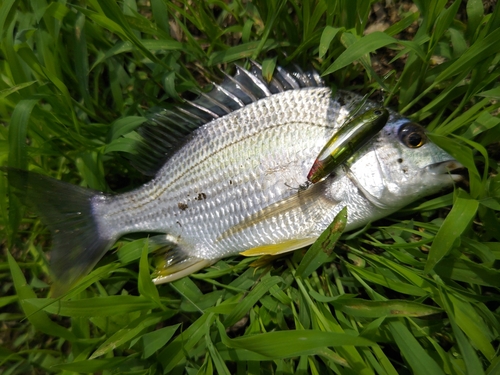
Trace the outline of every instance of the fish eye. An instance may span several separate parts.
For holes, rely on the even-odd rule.
[[[415,123],[405,123],[400,129],[399,133],[399,137],[402,143],[406,146],[410,148],[418,148],[424,145],[427,141],[427,137],[425,131],[423,127]]]

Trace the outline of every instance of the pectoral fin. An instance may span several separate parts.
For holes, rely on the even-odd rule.
[[[294,194],[280,201],[274,203],[266,207],[259,211],[248,216],[242,220],[236,225],[222,233],[216,240],[221,240],[227,238],[237,233],[249,228],[277,218],[282,215],[294,216],[299,215],[304,215],[305,211],[310,215],[319,214],[323,207],[329,207],[333,206],[338,202],[334,202],[324,195],[325,181],[322,181],[304,190],[299,190]],[[278,249],[271,253],[280,253]],[[282,246],[280,245],[268,245],[271,246]],[[301,240],[292,240],[295,241],[303,241]]]

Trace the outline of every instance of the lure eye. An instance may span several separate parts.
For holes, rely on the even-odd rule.
[[[422,146],[427,142],[427,137],[424,128],[417,124],[413,123],[407,123],[401,127],[399,133],[399,137],[402,143],[406,146],[410,148],[418,148]]]

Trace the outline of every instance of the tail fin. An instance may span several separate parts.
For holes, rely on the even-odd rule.
[[[51,231],[53,239],[53,247],[50,258],[51,270],[56,280],[53,286],[53,292],[58,294],[70,288],[74,282],[85,275],[91,270],[113,243],[114,239],[104,238],[100,235],[100,231],[92,211],[92,200],[99,196],[104,197],[103,193],[87,189],[38,174],[8,167],[8,182],[22,202],[32,207]]]

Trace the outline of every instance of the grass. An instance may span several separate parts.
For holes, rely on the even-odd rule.
[[[0,370],[4,375],[57,373],[192,374],[496,374],[500,372],[499,343],[500,178],[498,172],[500,73],[500,7],[477,1],[418,0],[414,4],[392,1],[389,6],[358,0],[161,1],[112,1],[60,2],[4,0],[0,6],[0,164],[31,170],[94,189],[119,191],[141,184],[145,179],[131,168],[127,160],[135,141],[134,129],[142,123],[147,110],[221,77],[220,71],[253,58],[263,62],[265,74],[270,75],[275,65],[293,62],[304,67],[315,66],[329,85],[362,93],[376,92],[373,97],[426,125],[435,141],[469,169],[469,188],[417,202],[391,217],[355,233],[344,233],[334,248],[337,233],[324,236],[304,254],[303,250],[251,268],[252,258],[230,257],[192,276],[156,288],[151,282],[147,240],[135,237],[123,238],[85,279],[61,299],[48,298],[48,269],[44,254],[51,246],[48,230],[10,194],[5,176],[0,176],[0,227],[4,248],[0,261],[1,296]],[[385,24],[389,27],[365,34],[367,27]],[[321,250],[329,242],[328,255]]]

